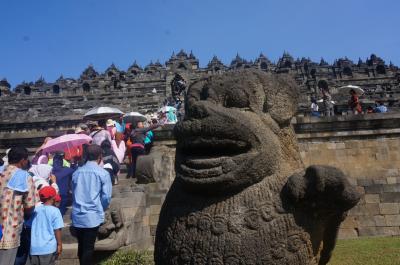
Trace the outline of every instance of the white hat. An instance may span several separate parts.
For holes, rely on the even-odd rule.
[[[115,126],[115,122],[111,119],[108,119],[106,122],[106,126]]]

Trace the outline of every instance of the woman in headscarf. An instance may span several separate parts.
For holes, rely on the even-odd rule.
[[[45,164],[39,164],[37,165],[32,165],[32,166],[29,170],[33,178],[33,181],[38,192],[41,188],[42,188],[46,186],[52,186],[58,192],[59,192],[59,188],[56,182],[56,177],[50,173],[52,173],[52,166]]]
[[[63,164],[63,158],[64,160],[63,154],[59,153],[54,156],[53,161],[53,168],[52,173],[56,176],[56,180],[59,188],[59,194],[61,198],[61,200],[59,208],[62,215],[64,215],[67,209],[67,206],[71,205],[71,185],[72,175],[75,170],[74,168],[65,167]]]
[[[124,139],[124,135],[122,133],[118,132],[115,135],[115,140],[112,140],[112,149],[117,157],[120,164],[123,162],[125,155],[126,149],[126,145],[123,139]]]

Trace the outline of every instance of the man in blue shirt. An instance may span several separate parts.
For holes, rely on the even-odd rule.
[[[378,102],[379,105],[375,108],[374,112],[379,113],[385,113],[387,112],[387,108],[382,101]]]
[[[112,186],[111,179],[108,172],[99,166],[102,160],[102,150],[100,146],[96,145],[90,145],[87,149],[87,162],[73,173],[72,178],[73,201],[72,212],[72,224],[76,231],[78,242],[78,256],[81,264],[89,265],[92,264],[92,259],[96,237],[99,227],[104,221],[104,212],[109,205],[111,200]]]

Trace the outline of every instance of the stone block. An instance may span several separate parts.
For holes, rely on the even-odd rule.
[[[149,205],[160,205],[162,204],[161,197],[162,196],[153,196],[149,198]]]
[[[377,233],[378,231],[379,235],[390,236],[396,236],[400,235],[400,230],[398,226],[394,226],[396,227],[378,227],[377,229]]]
[[[360,236],[374,236],[379,235],[376,227],[360,227],[358,230],[359,237]]]
[[[361,178],[356,180],[358,181],[357,182],[359,186],[369,186],[373,184],[372,180],[371,179]]]
[[[123,220],[126,221],[134,219],[138,211],[139,207],[123,207],[125,208],[121,208],[122,216]]]
[[[384,214],[382,215],[389,214],[398,214],[399,212],[399,204],[397,203],[380,203],[379,206],[380,214]]]
[[[381,202],[395,202],[399,203],[400,201],[400,193],[396,192],[388,192],[381,194]]]
[[[365,188],[366,187],[356,186],[357,193],[358,192],[361,194],[365,194]]]
[[[345,229],[349,228],[353,229],[358,226],[358,223],[355,216],[349,216],[342,222],[340,227]]]
[[[391,177],[395,177],[399,175],[399,169],[395,168],[391,168],[387,169],[387,173],[386,171],[387,176]],[[397,158],[395,161],[392,162],[398,162]]]
[[[398,183],[397,178],[395,177],[387,177],[387,183],[390,184],[394,184]]]
[[[150,214],[159,214],[161,210],[161,205],[151,205],[150,208]]]
[[[386,222],[386,224],[389,226],[400,226],[400,215],[387,215],[385,216]]]
[[[373,183],[376,184],[387,184],[387,183],[386,179],[382,179],[384,178],[380,179],[373,179]]]
[[[370,216],[379,215],[380,210],[379,209],[379,204],[377,203],[371,203],[369,204],[361,205],[357,205],[352,209],[350,210],[350,214],[356,216]]]
[[[370,194],[378,194],[383,192],[383,185],[381,184],[371,184],[373,185],[366,186],[364,187],[365,193]]]
[[[391,214],[399,214],[399,204],[397,203],[381,203],[380,205],[379,203],[380,213],[380,214],[384,215]]]
[[[341,228],[339,231],[338,235],[339,239],[346,239],[357,238],[358,236],[357,230],[353,228],[354,229],[346,228]]]
[[[150,219],[148,215],[144,215],[146,216],[143,216],[142,220],[143,226],[149,226],[150,224]]]
[[[386,192],[400,192],[400,184],[388,184],[383,186],[383,191]]]
[[[385,217],[381,215],[376,215],[378,216],[374,216],[375,223],[377,227],[382,227],[387,226]]]
[[[345,143],[346,150],[347,149],[358,149],[359,147],[359,142],[353,141],[349,141]]]
[[[364,199],[366,203],[378,203],[380,202],[380,198],[379,194],[365,194]]]
[[[158,224],[159,216],[160,215],[150,215],[150,226],[155,225],[157,225]]]
[[[373,216],[363,216],[359,218],[358,219],[358,223],[360,227],[375,227],[375,220]]]

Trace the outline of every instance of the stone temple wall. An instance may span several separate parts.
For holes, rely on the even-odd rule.
[[[375,114],[371,116],[356,116],[343,118],[342,117],[320,120],[309,118],[298,119],[298,124],[294,124],[297,133],[301,155],[305,165],[322,164],[335,166],[343,170],[350,178],[351,183],[356,185],[362,197],[358,205],[350,211],[347,218],[341,225],[340,238],[350,238],[366,236],[385,236],[400,235],[400,216],[399,212],[400,200],[400,115],[381,115]]]

